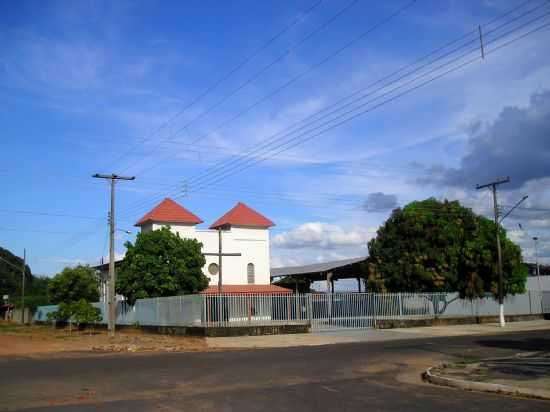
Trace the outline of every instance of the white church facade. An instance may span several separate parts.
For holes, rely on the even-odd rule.
[[[270,243],[269,230],[274,224],[271,220],[244,204],[240,202],[217,220],[206,229],[196,227],[204,221],[193,213],[171,199],[167,198],[140,219],[135,225],[139,227],[142,233],[168,226],[172,232],[176,233],[183,238],[195,239],[203,245],[202,250],[205,255],[206,262],[202,272],[210,279],[208,291],[215,293],[219,284],[220,242],[222,249],[222,280],[224,293],[277,293],[288,292],[288,290],[270,284]]]

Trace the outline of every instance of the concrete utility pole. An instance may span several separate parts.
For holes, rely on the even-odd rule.
[[[23,261],[22,266],[22,279],[21,300],[21,323],[24,324],[25,322],[25,306],[24,302],[25,294],[25,282],[26,262],[26,249],[24,249]]]
[[[538,255],[538,236],[537,238],[536,236],[532,238],[534,242],[535,251],[536,267],[536,272],[538,283],[539,290],[542,294],[542,286],[540,276],[540,271]]]
[[[497,187],[498,185],[510,182],[510,178],[508,177],[504,179],[498,179],[495,181],[487,184],[475,186],[477,190],[489,187],[491,187],[493,195],[494,217],[496,228],[497,255],[498,257],[497,267],[498,273],[498,284],[499,306],[499,318],[501,327],[505,326],[503,298],[503,284],[502,261],[502,256],[500,240],[500,225],[498,204],[497,195]]]
[[[113,174],[109,175],[99,174],[95,174],[91,177],[97,178],[108,179],[111,181],[111,195],[109,219],[109,241],[109,284],[108,291],[109,295],[108,302],[108,328],[110,337],[114,337],[115,333],[116,309],[116,295],[115,288],[116,280],[114,256],[115,221],[115,184],[117,180],[134,180],[135,176],[130,177],[120,176]]]

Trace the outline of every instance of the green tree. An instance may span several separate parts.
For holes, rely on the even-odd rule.
[[[101,321],[102,319],[101,313],[100,309],[93,306],[90,303],[83,299],[78,301],[71,304],[71,314],[77,324],[77,325],[84,324],[90,324]]]
[[[38,306],[48,305],[51,303],[48,294],[48,286],[50,278],[43,276],[32,276],[31,280],[26,284],[25,291],[25,296],[24,301],[25,307],[30,308],[31,311],[35,311]],[[21,300],[19,296],[12,300],[18,308],[21,306]]]
[[[57,274],[49,281],[48,290],[50,301],[55,304],[63,302],[68,304],[83,299],[90,302],[96,302],[99,298],[99,284],[97,276],[93,268],[87,265],[79,265],[72,268],[66,267],[62,272]]]
[[[426,200],[413,202],[400,209],[396,209],[385,223],[378,229],[376,237],[369,242],[369,257],[366,267],[367,285],[370,290],[393,292],[458,292],[461,298],[470,298],[481,297],[491,292],[496,298],[498,291],[497,253],[495,236],[496,230],[494,222],[460,205],[458,201],[447,201],[441,202],[431,198]],[[527,267],[523,264],[520,248],[507,238],[505,230],[501,228],[500,233],[503,259],[504,295],[524,292],[527,275]],[[443,311],[450,302],[434,302],[434,308],[439,308],[436,313]]]
[[[201,272],[206,260],[201,252],[202,244],[193,239],[184,239],[171,232],[167,226],[157,230],[138,234],[135,244],[126,242],[127,252],[118,272],[116,287],[117,292],[125,296],[132,305],[136,299],[144,298],[159,297],[196,293],[208,287],[208,278]]]
[[[0,247],[0,300],[4,294],[10,296],[10,301],[15,301],[21,294],[21,279],[23,260],[6,249]],[[32,283],[33,277],[30,267],[27,265],[25,268],[25,278],[26,286]]]
[[[47,318],[50,321],[56,321],[65,322],[69,321],[69,331],[71,331],[71,323],[74,322],[77,324],[77,328],[82,324],[92,325],[102,320],[101,311],[92,305],[84,299],[81,299],[77,301],[68,303],[62,301],[58,306],[57,311],[48,313]],[[90,335],[91,333],[91,327],[90,329]]]

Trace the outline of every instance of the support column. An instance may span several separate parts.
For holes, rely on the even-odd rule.
[[[359,277],[357,277],[358,291],[360,293],[362,292],[361,287],[361,278]]]
[[[326,274],[327,290],[327,313],[329,321],[329,325],[332,321],[332,311],[333,285],[332,276],[333,276],[332,272],[327,272]]]
[[[333,275],[332,272],[327,272],[326,275],[326,281],[327,289],[327,293],[333,293],[333,289],[331,286],[333,285],[332,278]]]

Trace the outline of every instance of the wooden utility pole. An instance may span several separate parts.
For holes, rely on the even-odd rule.
[[[26,262],[26,249],[24,249],[23,261],[22,266],[22,279],[21,300],[21,323],[25,325],[25,306],[24,302],[25,296],[25,282]]]
[[[109,280],[108,295],[109,293],[108,302],[108,328],[110,337],[114,337],[115,333],[116,313],[116,294],[115,289],[116,279],[114,255],[115,222],[115,184],[117,180],[134,180],[135,176],[128,177],[124,176],[120,176],[113,174],[109,175],[95,174],[91,177],[97,178],[108,179],[111,181],[111,192],[109,220],[109,233],[110,237],[109,256]]]
[[[499,319],[501,328],[505,326],[504,310],[503,299],[504,295],[503,286],[502,257],[500,238],[500,224],[498,203],[497,196],[497,187],[498,185],[510,182],[510,178],[508,177],[504,179],[497,179],[496,181],[482,185],[476,185],[477,190],[489,187],[492,189],[493,196],[494,216],[496,231],[497,255],[498,261],[497,263],[498,279],[499,313]]]

